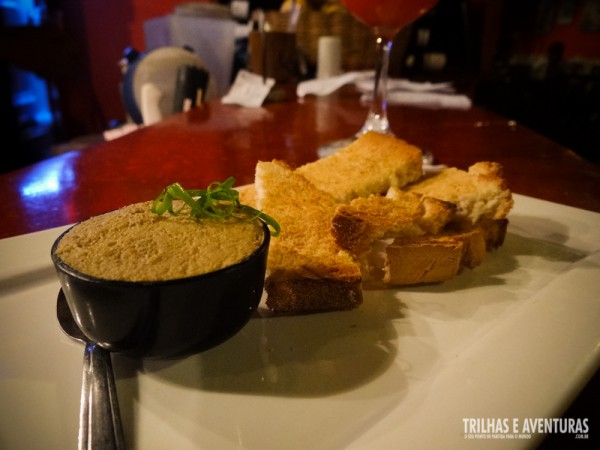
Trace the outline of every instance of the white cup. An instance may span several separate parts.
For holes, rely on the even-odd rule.
[[[317,75],[317,78],[327,78],[341,74],[341,39],[337,36],[321,36],[318,41]]]

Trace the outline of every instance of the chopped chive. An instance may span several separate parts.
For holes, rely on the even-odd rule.
[[[197,219],[207,218],[214,219],[221,219],[232,218],[242,221],[252,221],[258,219],[264,222],[269,228],[272,236],[277,236],[281,230],[280,226],[275,219],[265,213],[250,206],[241,204],[239,200],[239,192],[233,188],[235,180],[232,176],[223,182],[211,182],[206,189],[186,189],[178,183],[174,183],[166,187],[154,200],[151,208],[152,212],[161,215],[167,212],[173,215],[178,215],[188,209],[191,216]],[[181,208],[175,210],[173,204],[174,199],[183,202]]]

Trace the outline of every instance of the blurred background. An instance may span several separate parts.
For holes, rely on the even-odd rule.
[[[128,118],[121,93],[121,85],[132,56],[150,50],[161,44],[160,23],[176,15],[198,15],[198,4],[213,3],[228,14],[217,19],[235,23],[235,48],[229,82],[247,62],[246,32],[251,29],[253,13],[259,10],[279,10],[284,0],[231,0],[192,2],[165,0],[0,0],[0,132],[2,137],[0,171],[7,172],[62,152],[92,145],[103,140],[103,132],[126,122]],[[600,0],[440,0],[437,6],[400,35],[394,45],[390,71],[392,76],[421,81],[451,81],[478,104],[522,124],[569,148],[595,163],[600,163]],[[297,43],[305,61],[304,78],[314,77],[316,39],[321,35],[336,34],[342,37],[344,48],[343,69],[348,70],[371,69],[373,49],[368,30],[343,12],[338,0],[304,0],[297,30]]]

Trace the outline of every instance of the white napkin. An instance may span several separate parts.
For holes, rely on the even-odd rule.
[[[388,79],[388,93],[398,90],[416,92],[436,92],[455,93],[455,90],[451,82],[441,82],[437,83],[425,82],[416,82],[405,79],[392,79]],[[358,90],[367,93],[372,91],[374,82],[373,77],[373,72],[366,74],[366,76],[356,80],[355,84]]]
[[[247,107],[256,108],[261,106],[275,83],[275,79],[271,78],[263,79],[263,77],[245,70],[240,70],[237,75],[235,80],[229,91],[221,100],[223,104],[236,104]]]
[[[455,93],[455,90],[450,82],[435,83],[427,82],[414,82],[404,79],[388,79],[388,104],[398,104],[433,109],[468,109],[472,106],[472,102],[467,96]],[[328,95],[346,84],[354,83],[359,91],[363,92],[363,98],[367,98],[372,94],[374,71],[354,71],[339,76],[322,79],[314,79],[299,83],[297,90],[298,97],[303,97],[310,94],[320,96]]]
[[[388,92],[388,104],[397,104],[417,107],[429,109],[455,109],[466,110],[471,108],[472,104],[470,98],[464,95],[456,94],[451,94],[435,92],[420,92],[398,91]]]
[[[332,77],[308,80],[301,82],[297,85],[297,96],[302,98],[307,95],[325,96],[330,94],[345,85],[352,83],[373,73],[372,71],[366,72],[355,71]]]

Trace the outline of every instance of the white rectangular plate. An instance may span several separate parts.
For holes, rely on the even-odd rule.
[[[181,360],[139,362],[114,355],[113,361],[128,448],[153,449],[397,449],[530,448],[542,437],[538,433],[522,439],[487,439],[465,436],[464,418],[505,418],[523,423],[526,418],[558,417],[599,366],[600,312],[600,214],[517,195],[504,247],[489,254],[483,265],[442,284],[365,293],[365,304],[353,311],[293,317],[254,318],[238,335],[216,349]],[[55,305],[58,288],[49,256],[51,244],[64,228],[0,240],[0,441],[6,449],[62,449],[76,446],[83,347],[63,336],[55,320]]]

